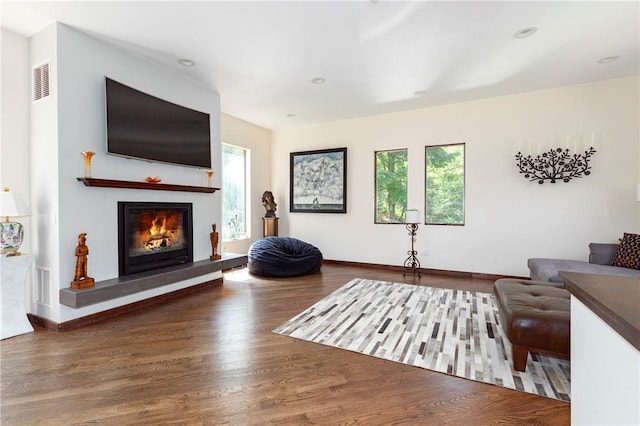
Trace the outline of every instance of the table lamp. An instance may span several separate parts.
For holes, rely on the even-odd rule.
[[[0,253],[9,256],[18,256],[21,254],[18,250],[23,241],[23,227],[21,223],[9,221],[9,217],[25,216],[26,214],[18,210],[14,194],[6,186],[0,194],[0,219],[4,217],[4,221],[0,221]]]

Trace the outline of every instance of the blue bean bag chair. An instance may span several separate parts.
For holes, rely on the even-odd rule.
[[[310,244],[295,238],[287,237],[277,237],[271,236],[256,241],[250,246],[248,254],[248,269],[251,274],[262,276],[275,277],[291,277],[314,273],[320,270],[323,260],[322,254],[318,248]]]

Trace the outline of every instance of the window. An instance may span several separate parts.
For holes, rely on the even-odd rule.
[[[375,223],[405,223],[407,204],[407,172],[408,168],[407,157],[407,149],[401,149],[397,150],[375,151]]]
[[[450,145],[427,146],[425,150],[426,177],[425,220],[426,224],[451,225],[464,225],[465,159],[465,144],[454,144]]]
[[[248,214],[247,197],[248,186],[247,183],[247,177],[249,157],[249,151],[243,148],[238,147],[226,144],[222,144],[222,181],[223,215],[222,238],[225,241],[248,238],[249,231],[247,221]]]

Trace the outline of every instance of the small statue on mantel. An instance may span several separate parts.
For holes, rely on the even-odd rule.
[[[78,237],[78,244],[75,250],[75,254],[77,258],[74,276],[74,279],[71,283],[71,289],[81,289],[95,286],[95,280],[88,276],[88,259],[89,249],[86,245],[86,233],[80,233]]]
[[[275,212],[277,208],[277,205],[274,200],[274,197],[271,191],[264,191],[262,198],[262,204],[267,212],[264,217],[269,218],[275,218],[276,216]]]
[[[216,230],[217,225],[215,224],[216,223],[212,224],[212,231],[210,234],[210,238],[212,249],[212,255],[210,256],[210,260],[217,260],[221,259],[221,257],[218,253],[219,234]]]

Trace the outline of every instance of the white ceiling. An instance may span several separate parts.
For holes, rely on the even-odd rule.
[[[369,1],[219,2],[103,2],[89,1],[39,2],[2,0],[2,27],[29,37],[55,20],[178,69],[204,86],[220,93],[223,112],[270,129],[304,125],[358,117],[640,74],[640,14],[638,1],[611,2],[461,1],[423,1],[411,2],[376,0]],[[517,30],[532,26],[538,29],[534,36],[522,40],[512,37]],[[197,63],[188,69],[176,63],[178,58],[189,58]],[[620,55],[620,60],[600,65],[598,59]],[[326,82],[320,85],[310,83],[314,77],[324,77]]]

